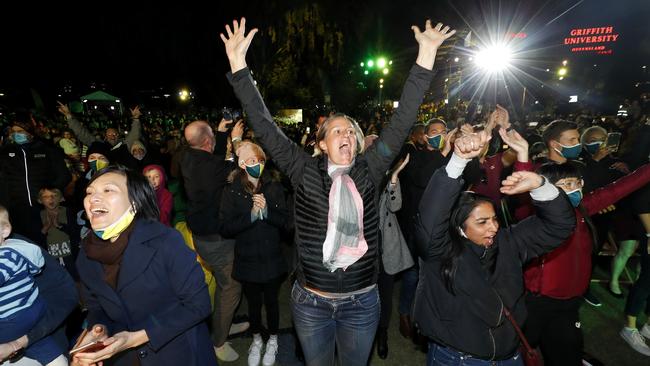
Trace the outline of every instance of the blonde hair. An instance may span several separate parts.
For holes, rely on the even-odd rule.
[[[320,150],[319,143],[325,139],[329,126],[334,119],[342,118],[349,122],[355,131],[355,136],[357,143],[357,147],[355,152],[355,156],[360,153],[364,150],[364,135],[357,122],[352,118],[342,113],[335,113],[324,121],[318,130],[316,134],[316,142],[314,146],[314,151],[313,156],[315,157],[320,155],[324,152]]]
[[[248,140],[247,140],[240,142],[240,143],[237,148],[235,153],[238,158],[238,165],[242,162],[240,157],[240,153],[244,148],[248,148],[252,150],[254,155],[259,159],[261,158],[265,160],[266,162],[266,155],[263,149],[258,145]]]
[[[60,189],[53,187],[44,187],[39,190],[38,201],[38,202],[42,204],[43,203],[41,198],[44,192],[47,191],[54,192],[58,197],[60,201],[63,197],[63,194]]]

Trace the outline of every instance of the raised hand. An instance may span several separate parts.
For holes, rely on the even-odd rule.
[[[454,35],[456,31],[454,30],[450,30],[450,26],[445,26],[441,23],[439,23],[433,28],[430,20],[427,19],[424,32],[422,32],[418,26],[414,25],[410,28],[413,30],[415,38],[419,45],[419,51],[416,63],[422,67],[431,70],[433,67],[437,50],[444,41]]]
[[[397,167],[393,172],[391,176],[391,183],[396,184],[397,182],[399,173],[403,170],[408,163],[410,158],[410,154],[407,154],[405,158],[400,162],[399,163]]]
[[[531,191],[532,190],[540,187],[544,181],[542,177],[536,173],[528,171],[517,171],[502,181],[502,186],[500,189],[501,192],[508,195],[513,195]]]
[[[232,31],[228,23],[225,27],[226,31],[226,36],[222,33],[219,35],[224,43],[227,56],[231,66],[231,72],[234,73],[246,67],[247,66],[245,58],[249,47],[255,34],[257,33],[258,29],[252,29],[247,36],[245,33],[245,29],[246,19],[242,17],[240,23],[235,20],[233,22],[233,27]]]
[[[217,131],[222,132],[227,132],[228,130],[228,129],[233,122],[233,120],[227,120],[222,118],[222,119],[218,125],[217,127]]]
[[[58,107],[57,105],[57,110],[67,118],[72,115],[72,114],[69,109],[69,108],[66,104],[60,103],[62,102],[57,101]]]
[[[491,138],[491,136],[485,131],[480,131],[479,133],[465,134],[459,138],[455,139],[454,150],[454,154],[462,158],[467,159],[471,159],[480,155],[482,149],[484,148]]]
[[[458,126],[447,133],[445,137],[445,142],[444,142],[442,150],[440,151],[442,155],[446,157],[451,151],[453,145],[455,141],[458,131]]]
[[[241,139],[243,137],[244,133],[244,123],[241,119],[236,122],[231,132],[231,139],[237,138]]]
[[[503,141],[511,148],[517,153],[517,157],[518,161],[523,162],[528,162],[528,153],[529,145],[527,141],[516,131],[514,129],[507,132],[503,128],[498,131]]]
[[[138,119],[141,115],[142,114],[140,110],[139,106],[136,105],[133,109],[130,109],[131,115],[133,119]]]

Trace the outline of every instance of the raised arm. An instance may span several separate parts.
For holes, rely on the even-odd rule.
[[[438,169],[433,175],[421,198],[415,225],[416,242],[420,256],[425,259],[433,258],[441,255],[450,241],[449,234],[449,221],[452,210],[464,183],[460,178],[468,162],[473,158],[479,155],[481,150],[489,141],[489,137],[486,133],[482,132],[478,134],[465,135],[456,141],[453,154],[445,169]]]
[[[295,187],[301,178],[305,162],[309,159],[309,155],[305,152],[285,135],[274,122],[271,115],[254,83],[245,59],[248,48],[257,30],[253,29],[245,37],[245,18],[241,18],[241,24],[235,20],[233,24],[233,30],[226,24],[226,35],[220,35],[224,43],[226,52],[231,66],[231,71],[227,76],[248,117],[248,123],[261,143],[264,150],[269,152],[277,167],[290,178]]]
[[[94,135],[84,126],[76,119],[70,111],[68,106],[57,101],[58,105],[57,109],[60,113],[64,115],[70,128],[74,133],[78,140],[84,144],[90,146],[93,142],[98,141]]]
[[[382,131],[379,138],[365,153],[371,177],[376,184],[380,183],[384,173],[390,166],[399,152],[412,126],[416,121],[419,107],[434,75],[432,71],[437,51],[441,44],[456,32],[447,26],[443,27],[443,23],[438,23],[435,28],[431,26],[431,22],[427,19],[424,32],[420,31],[419,26],[411,26],[419,46],[419,50],[415,65],[411,70],[400,97],[399,106],[392,115],[390,123]]]
[[[141,123],[139,117],[141,116],[141,112],[138,105],[133,108],[134,109],[130,109],[132,122],[130,130],[125,139],[126,144],[130,150],[132,143],[141,138]]]
[[[536,209],[536,215],[529,217],[507,229],[501,230],[498,235],[504,237],[507,242],[511,242],[516,245],[519,252],[521,262],[525,263],[532,258],[537,257],[552,250],[557,247],[572,234],[576,224],[575,213],[567,198],[552,184],[541,176],[533,172],[521,171],[514,173],[503,181],[501,192],[505,194],[512,195],[529,192]]]

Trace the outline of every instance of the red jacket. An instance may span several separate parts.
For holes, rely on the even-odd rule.
[[[567,299],[583,295],[588,286],[591,274],[592,237],[584,216],[577,208],[575,212],[577,224],[573,234],[559,247],[551,252],[534,260],[529,264],[524,273],[526,289],[534,293],[557,299]],[[630,174],[610,184],[586,194],[581,202],[589,216],[595,214],[611,205],[650,182],[650,164],[646,164]]]

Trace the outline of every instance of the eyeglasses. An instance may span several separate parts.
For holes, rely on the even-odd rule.
[[[558,183],[554,184],[558,187],[569,190],[574,190],[580,188],[582,188],[585,182],[581,179],[574,181],[567,181],[560,183]]]

